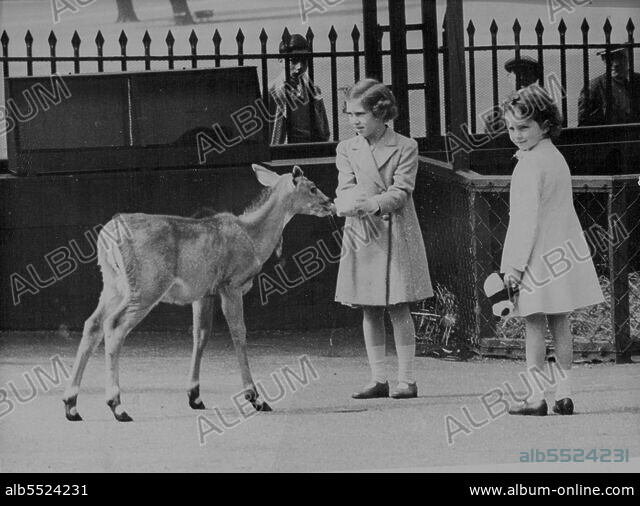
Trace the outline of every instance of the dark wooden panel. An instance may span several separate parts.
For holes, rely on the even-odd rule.
[[[105,74],[82,74],[59,77],[18,77],[5,79],[6,96],[9,104],[9,120],[16,125],[7,135],[9,169],[13,174],[24,175],[169,168],[207,167],[236,165],[269,157],[268,129],[254,106],[260,96],[256,67],[227,67],[216,69],[197,69],[176,71]],[[206,156],[199,152],[197,136],[201,133],[206,135],[201,151],[206,151]],[[17,121],[19,115],[29,117],[29,121]],[[43,92],[53,98],[42,100]],[[216,150],[210,149],[215,142]]]

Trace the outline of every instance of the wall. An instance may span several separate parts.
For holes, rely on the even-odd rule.
[[[100,272],[96,262],[81,263],[71,249],[74,241],[87,258],[92,254],[92,245],[84,234],[119,212],[146,212],[191,216],[201,207],[240,212],[262,189],[248,166],[216,169],[54,176],[24,178],[0,177],[0,330],[56,329],[63,325],[73,329],[81,329],[84,321],[95,308],[101,288]],[[338,265],[326,263],[325,268],[315,276],[283,294],[271,293],[263,305],[257,282],[244,300],[248,328],[317,328],[350,325],[357,321],[357,312],[332,302]],[[334,254],[339,254],[339,247],[332,237],[334,229],[328,218],[296,216],[284,232],[284,270],[291,281],[300,277],[300,269],[294,261],[294,254],[323,240]],[[187,329],[190,324],[190,308],[160,304],[140,326],[147,329]],[[13,273],[33,283],[32,268],[43,281],[55,278],[46,256],[56,250],[60,256],[50,258],[52,264],[57,264],[62,274],[58,281],[33,293],[23,292],[14,306],[14,298],[21,286],[10,281]],[[336,183],[335,166],[325,163],[304,166],[306,174],[326,193],[332,196]],[[278,281],[274,258],[266,263],[263,272]],[[290,169],[288,165],[275,168],[278,173]],[[64,261],[65,250],[70,252],[71,259]],[[224,324],[218,316],[217,323]]]

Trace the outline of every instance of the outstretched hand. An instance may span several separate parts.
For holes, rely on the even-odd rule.
[[[380,208],[377,202],[371,198],[364,197],[360,197],[356,199],[354,209],[358,214],[373,214],[379,211]]]

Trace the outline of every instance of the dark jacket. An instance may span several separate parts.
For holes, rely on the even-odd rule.
[[[285,84],[285,78],[284,73],[269,84],[269,112],[275,119],[271,124],[270,136],[271,144],[283,144],[291,141],[287,137],[287,116],[291,109],[290,105],[301,108],[306,112],[310,107],[310,128],[309,137],[305,142],[325,142],[329,140],[330,135],[328,119],[320,88],[311,82],[306,72],[301,78],[300,97],[293,97],[296,93],[291,86]]]
[[[589,83],[589,96],[588,100],[585,88],[581,91],[578,103],[578,126],[633,123],[640,122],[640,74],[634,73],[633,86],[629,81],[621,88],[630,102],[630,107],[626,110],[622,105],[620,91],[617,90],[618,86],[612,79],[612,104],[607,103],[606,74],[598,76]]]

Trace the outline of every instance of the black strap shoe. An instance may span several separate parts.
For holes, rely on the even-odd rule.
[[[389,396],[389,387],[388,382],[381,383],[379,382],[373,382],[364,387],[363,389],[352,394],[353,399],[363,399],[380,398],[384,398]]]
[[[540,401],[533,403],[525,402],[517,406],[513,407],[509,410],[509,414],[514,415],[537,416],[546,416],[548,412],[547,404],[545,399],[541,399]]]
[[[574,406],[571,398],[566,397],[560,400],[556,400],[553,408],[553,412],[562,415],[572,415],[574,410]]]
[[[390,397],[397,399],[401,399],[416,398],[418,394],[417,385],[414,381],[414,383],[400,382],[396,388],[390,393]]]

